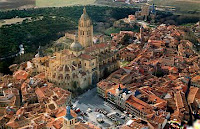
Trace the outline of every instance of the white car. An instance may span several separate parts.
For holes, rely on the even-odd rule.
[[[125,119],[125,115],[121,115],[120,119],[121,117],[121,119]]]
[[[92,111],[89,107],[87,110],[88,113],[92,112]]]

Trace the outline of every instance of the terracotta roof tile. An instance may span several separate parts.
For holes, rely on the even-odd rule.
[[[188,103],[193,103],[195,98],[197,94],[200,94],[199,89],[198,87],[190,87],[189,93],[188,96]]]
[[[26,71],[22,70],[18,70],[18,71],[14,73],[13,77],[18,80],[26,80],[28,76],[28,73]]]
[[[87,54],[83,54],[82,53],[81,58],[85,60],[91,60],[96,58],[92,56]]]

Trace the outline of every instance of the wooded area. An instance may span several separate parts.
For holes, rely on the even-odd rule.
[[[83,6],[74,6],[72,7],[63,7],[55,8],[57,7],[49,8],[41,8],[22,10],[16,10],[4,11],[0,12],[0,20],[13,18],[17,17],[22,18],[31,17],[31,20],[25,20],[21,23],[13,24],[9,25],[5,25],[0,28],[0,58],[9,56],[18,52],[19,50],[19,45],[22,44],[24,45],[26,55],[23,56],[30,56],[28,57],[23,57],[22,59],[26,60],[32,58],[30,55],[34,55],[36,53],[39,46],[44,46],[52,41],[57,40],[60,36],[64,36],[62,32],[68,32],[66,31],[77,29],[78,20],[82,12]],[[110,7],[104,6],[87,6],[87,11],[92,20],[94,25],[99,22],[113,24],[113,21],[121,19],[126,17],[131,14],[133,14],[139,9],[131,8]],[[157,16],[156,20],[158,24],[162,22],[169,24],[174,24],[178,25],[192,22],[196,22],[199,20],[198,16],[197,18],[192,17],[192,18],[185,16],[176,16],[170,13],[162,12],[157,12]],[[13,63],[14,59],[10,59],[10,61],[0,61],[0,73],[8,73],[8,66]],[[39,18],[41,20],[35,20]],[[97,31],[99,30],[94,30]]]

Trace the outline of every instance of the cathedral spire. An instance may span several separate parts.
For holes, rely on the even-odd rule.
[[[152,13],[155,14],[156,13],[155,4],[153,2],[152,9]]]
[[[84,14],[88,13],[86,12],[86,8],[84,6],[83,10],[83,14]]]
[[[68,105],[66,108],[66,116],[71,115],[70,111],[70,107]]]
[[[65,118],[69,120],[73,119],[73,116],[71,114],[70,109],[71,111],[70,106],[67,106],[66,109],[66,113]]]
[[[120,85],[121,85],[120,83],[118,88],[120,90],[121,90],[121,86]]]

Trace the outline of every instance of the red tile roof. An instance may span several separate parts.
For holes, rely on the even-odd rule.
[[[18,70],[18,71],[14,73],[13,77],[18,80],[26,80],[28,76],[28,73],[26,71],[22,70]]]
[[[139,110],[140,111],[144,112],[148,114],[152,113],[152,108],[150,107],[151,106],[141,100],[132,95],[126,100],[126,104],[127,103],[132,106]]]
[[[100,44],[95,44],[89,47],[85,48],[85,50],[88,54],[89,53],[96,50],[97,49],[103,49],[109,46],[108,45],[107,43],[98,43]]]
[[[66,115],[66,108],[64,107],[60,107],[57,112],[55,116],[57,117],[61,117]],[[72,116],[75,118],[77,117],[77,114],[72,110],[70,111]]]
[[[118,85],[112,86],[112,88],[111,88],[106,91],[106,93],[109,92],[114,95],[115,95],[117,87],[118,89],[119,87],[119,85],[122,89],[126,87],[125,86],[121,84],[116,84]]]
[[[193,77],[191,81],[195,82],[199,82],[200,80],[200,75],[196,75],[198,76]]]
[[[85,60],[91,60],[96,58],[92,56],[87,54],[83,54],[82,53],[81,58]]]
[[[188,103],[193,103],[196,96],[198,93],[200,96],[199,88],[197,87],[190,87],[189,93],[188,96]]]

